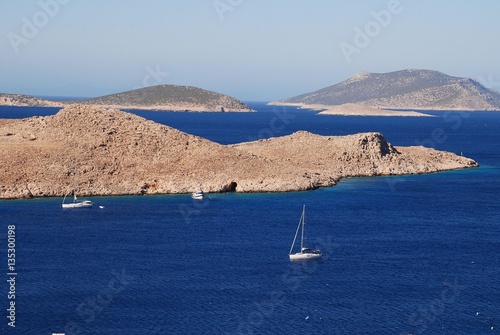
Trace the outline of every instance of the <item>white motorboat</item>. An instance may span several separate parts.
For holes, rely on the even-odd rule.
[[[203,200],[204,196],[204,193],[201,191],[195,191],[197,192],[193,192],[191,196],[193,198],[191,199],[199,200]]]
[[[294,239],[289,253],[289,257],[291,261],[302,260],[314,259],[318,259],[322,257],[322,254],[320,250],[315,250],[305,247],[304,246],[304,239],[305,217],[305,206],[304,204],[301,217],[299,221]],[[299,231],[301,229],[301,236],[300,251],[296,253],[292,253]]]

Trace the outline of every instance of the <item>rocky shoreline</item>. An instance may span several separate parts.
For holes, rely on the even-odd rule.
[[[423,113],[415,111],[404,111],[392,110],[361,105],[360,104],[348,103],[336,106],[316,104],[293,103],[277,102],[272,102],[267,105],[284,106],[292,106],[304,109],[317,110],[319,115],[331,115],[354,116],[387,116],[410,117],[433,117],[433,115]]]
[[[122,111],[93,106],[71,105],[52,116],[30,118],[19,120],[0,120],[0,160],[5,163],[0,170],[0,199],[64,196],[72,191],[74,172],[78,171],[78,194],[82,196],[103,195],[170,194],[190,193],[198,189],[208,192],[220,192],[236,185],[235,192],[280,192],[306,190],[335,185],[341,179],[347,177],[430,173],[439,171],[473,167],[478,165],[475,161],[455,154],[422,147],[394,147],[379,133],[364,133],[346,136],[322,136],[303,131],[286,136],[232,145],[222,145]]]

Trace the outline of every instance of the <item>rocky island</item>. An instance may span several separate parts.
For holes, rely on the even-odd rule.
[[[253,110],[241,101],[229,96],[215,92],[191,86],[165,85],[157,85],[104,96],[100,97],[76,101],[53,101],[24,95],[12,94],[0,94],[0,105],[19,106],[61,107],[75,103],[86,105],[125,109],[134,109],[176,111],[217,112],[252,112]]]
[[[328,114],[354,115],[395,116],[422,116],[422,113],[408,114],[407,110],[437,110],[500,111],[500,93],[486,88],[475,80],[468,78],[453,77],[437,71],[412,69],[386,73],[359,73],[344,81],[334,85],[309,93],[282,100],[271,102],[272,105],[285,105],[298,106],[302,108],[319,109],[324,110]]]
[[[346,136],[322,136],[303,131],[286,136],[233,145],[222,145],[119,110],[100,107],[74,104],[66,107],[53,116],[35,117],[18,120],[0,120],[0,159],[3,163],[0,169],[0,198],[5,199],[54,196],[63,196],[72,190],[75,171],[78,171],[78,194],[82,196],[100,195],[153,194],[190,193],[199,188],[206,192],[216,192],[232,190],[239,192],[276,192],[304,190],[333,185],[343,177],[412,174],[417,174],[478,166],[475,161],[455,154],[422,147],[394,147],[379,133],[364,133]]]
[[[86,100],[77,102],[80,104],[125,109],[139,109],[158,110],[181,111],[228,112],[252,112],[253,110],[242,102],[232,97],[215,92],[191,86],[165,85],[153,86]]]

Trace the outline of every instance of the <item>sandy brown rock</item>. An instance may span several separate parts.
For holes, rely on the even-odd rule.
[[[394,148],[378,133],[360,134],[342,137],[316,135],[306,132],[299,132],[288,136],[229,146],[221,145],[142,118],[132,114],[110,109],[78,105],[71,105],[53,116],[0,121],[0,160],[4,163],[0,169],[0,198],[10,198],[52,196],[63,196],[72,190],[74,170],[78,170],[78,195],[156,194],[163,193],[189,193],[197,189],[207,192],[218,192],[226,185],[236,181],[238,192],[268,192],[302,190],[332,185],[342,177],[361,175],[367,176],[389,174],[423,173],[476,166],[474,161],[457,155],[424,148]]]
[[[379,133],[363,133],[345,136],[320,136],[305,131],[301,131],[288,136],[253,142],[239,144],[232,146],[245,152],[269,159],[275,162],[284,163],[297,170],[302,170],[315,186],[330,186],[332,180],[338,180],[345,177],[362,176],[417,174],[477,166],[476,162],[470,159],[450,153],[422,147],[394,147]]]

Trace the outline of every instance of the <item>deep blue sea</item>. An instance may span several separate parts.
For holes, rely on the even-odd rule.
[[[321,116],[312,111],[267,106],[263,103],[249,103],[257,113],[193,113],[133,111],[139,115],[224,144],[284,135],[303,130],[326,135],[341,135],[369,131],[381,132],[393,145],[424,145],[461,154],[480,162],[479,168],[424,175],[345,179],[333,187],[304,192],[252,194],[211,194],[202,202],[195,202],[187,195],[92,197],[93,209],[62,210],[60,198],[0,201],[0,258],[2,282],[0,286],[1,334],[14,334],[235,334],[498,334],[500,330],[500,113],[471,112],[432,112],[433,118]],[[307,244],[324,252],[322,261],[290,263],[288,254],[303,205],[306,205]],[[1,107],[0,117],[22,117],[54,114],[58,109]],[[15,226],[15,286],[8,284],[9,226]],[[9,307],[15,301],[15,328],[8,325]],[[16,299],[8,297],[13,288]]]

